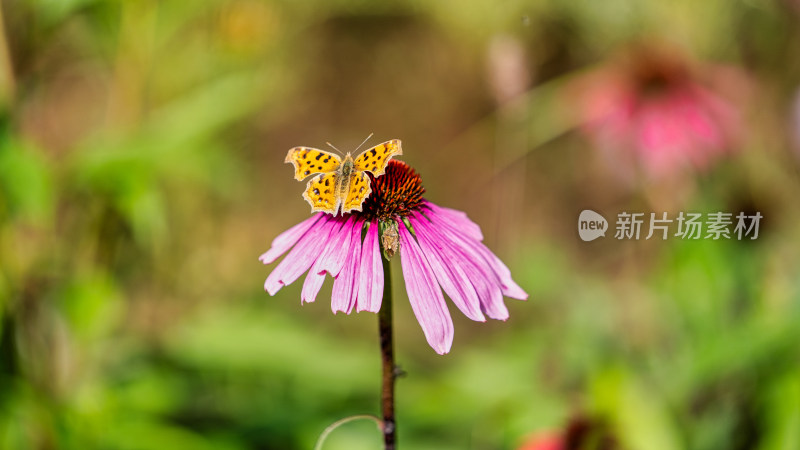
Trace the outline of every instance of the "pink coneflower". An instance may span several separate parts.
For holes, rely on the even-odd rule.
[[[508,319],[508,311],[503,302],[503,296],[526,300],[527,294],[512,280],[509,269],[482,243],[481,229],[462,212],[438,206],[424,199],[421,179],[415,171],[403,162],[391,160],[384,175],[377,178],[371,177],[372,192],[363,205],[362,212],[337,216],[318,213],[281,234],[273,241],[270,249],[259,258],[265,264],[272,263],[284,253],[289,252],[267,278],[264,289],[271,295],[308,272],[302,288],[301,302],[314,302],[327,273],[334,277],[331,305],[333,312],[371,311],[377,313],[381,307],[384,279],[381,257],[382,250],[390,257],[395,252],[399,253],[409,300],[429,344],[440,355],[450,351],[454,334],[453,323],[444,299],[442,289],[463,313],[472,320],[485,321],[487,317],[502,320]]]
[[[708,168],[734,146],[741,123],[741,115],[738,107],[746,87],[743,77],[737,70],[720,66],[693,64],[676,52],[653,46],[632,51],[626,59],[612,63],[584,79],[579,100],[582,106],[584,129],[591,139],[619,164],[639,163],[648,174],[656,178],[676,173],[688,168],[703,170]]]

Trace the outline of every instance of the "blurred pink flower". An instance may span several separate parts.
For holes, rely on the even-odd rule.
[[[595,143],[613,157],[615,163],[633,164],[637,161],[648,174],[656,178],[673,174],[688,168],[703,170],[708,168],[733,147],[742,124],[740,105],[747,90],[747,84],[743,75],[737,69],[707,64],[693,64],[678,53],[655,45],[632,51],[626,59],[610,64],[587,77],[579,88],[584,130]]]
[[[483,244],[480,228],[462,212],[438,206],[425,200],[421,180],[414,170],[402,162],[392,160],[381,177],[371,179],[372,192],[365,202],[361,212],[335,216],[319,212],[275,238],[270,249],[259,258],[265,264],[272,263],[284,253],[290,251],[266,279],[265,290],[271,295],[296,280],[308,270],[301,293],[301,302],[314,302],[327,273],[334,277],[331,306],[334,313],[360,311],[378,312],[381,306],[384,283],[380,249],[390,253],[399,244],[400,261],[410,304],[430,346],[439,354],[449,353],[454,333],[452,320],[444,299],[442,289],[465,315],[474,321],[486,321],[485,317],[502,320],[509,318],[502,296],[524,300],[528,296],[512,279],[509,269]]]
[[[564,444],[564,438],[560,433],[552,432],[541,432],[528,437],[525,441],[517,450],[567,450]]]
[[[576,414],[569,418],[563,429],[540,431],[527,436],[517,450],[573,450],[583,449],[606,450],[615,450],[621,448],[606,422],[596,417],[592,417]]]

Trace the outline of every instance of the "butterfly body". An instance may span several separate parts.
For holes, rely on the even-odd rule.
[[[393,156],[402,154],[401,141],[395,139],[366,150],[354,158],[349,152],[343,158],[333,153],[309,147],[296,147],[289,150],[285,162],[292,163],[295,169],[295,178],[301,181],[310,176],[314,175],[308,182],[303,197],[311,206],[313,212],[319,211],[334,214],[361,211],[363,202],[371,194],[370,181],[366,171],[377,177],[383,174],[389,161]]]
[[[349,186],[353,175],[353,159],[350,153],[347,153],[338,170],[337,184],[337,193],[340,198],[345,198]]]

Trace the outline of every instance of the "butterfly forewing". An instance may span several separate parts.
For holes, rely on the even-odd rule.
[[[354,170],[370,172],[376,177],[382,175],[384,172],[389,160],[394,156],[398,155],[402,155],[401,140],[395,139],[383,143],[365,151],[356,157],[354,161]]]
[[[287,154],[285,162],[292,163],[295,169],[295,179],[302,180],[311,175],[317,173],[327,173],[336,171],[341,163],[341,159],[338,155],[325,151],[313,148],[305,147],[294,147]]]

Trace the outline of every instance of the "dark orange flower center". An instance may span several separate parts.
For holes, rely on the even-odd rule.
[[[368,173],[371,181],[372,192],[362,205],[362,210],[359,214],[369,220],[377,219],[384,221],[400,216],[405,216],[420,207],[425,191],[420,176],[409,166],[402,161],[392,160],[388,163],[385,173],[377,178]]]
[[[668,93],[673,92],[676,87],[682,86],[690,80],[690,70],[688,63],[675,54],[662,49],[654,48],[641,48],[634,55],[634,59],[630,63],[630,72],[631,80],[635,89],[644,96],[658,96]]]

